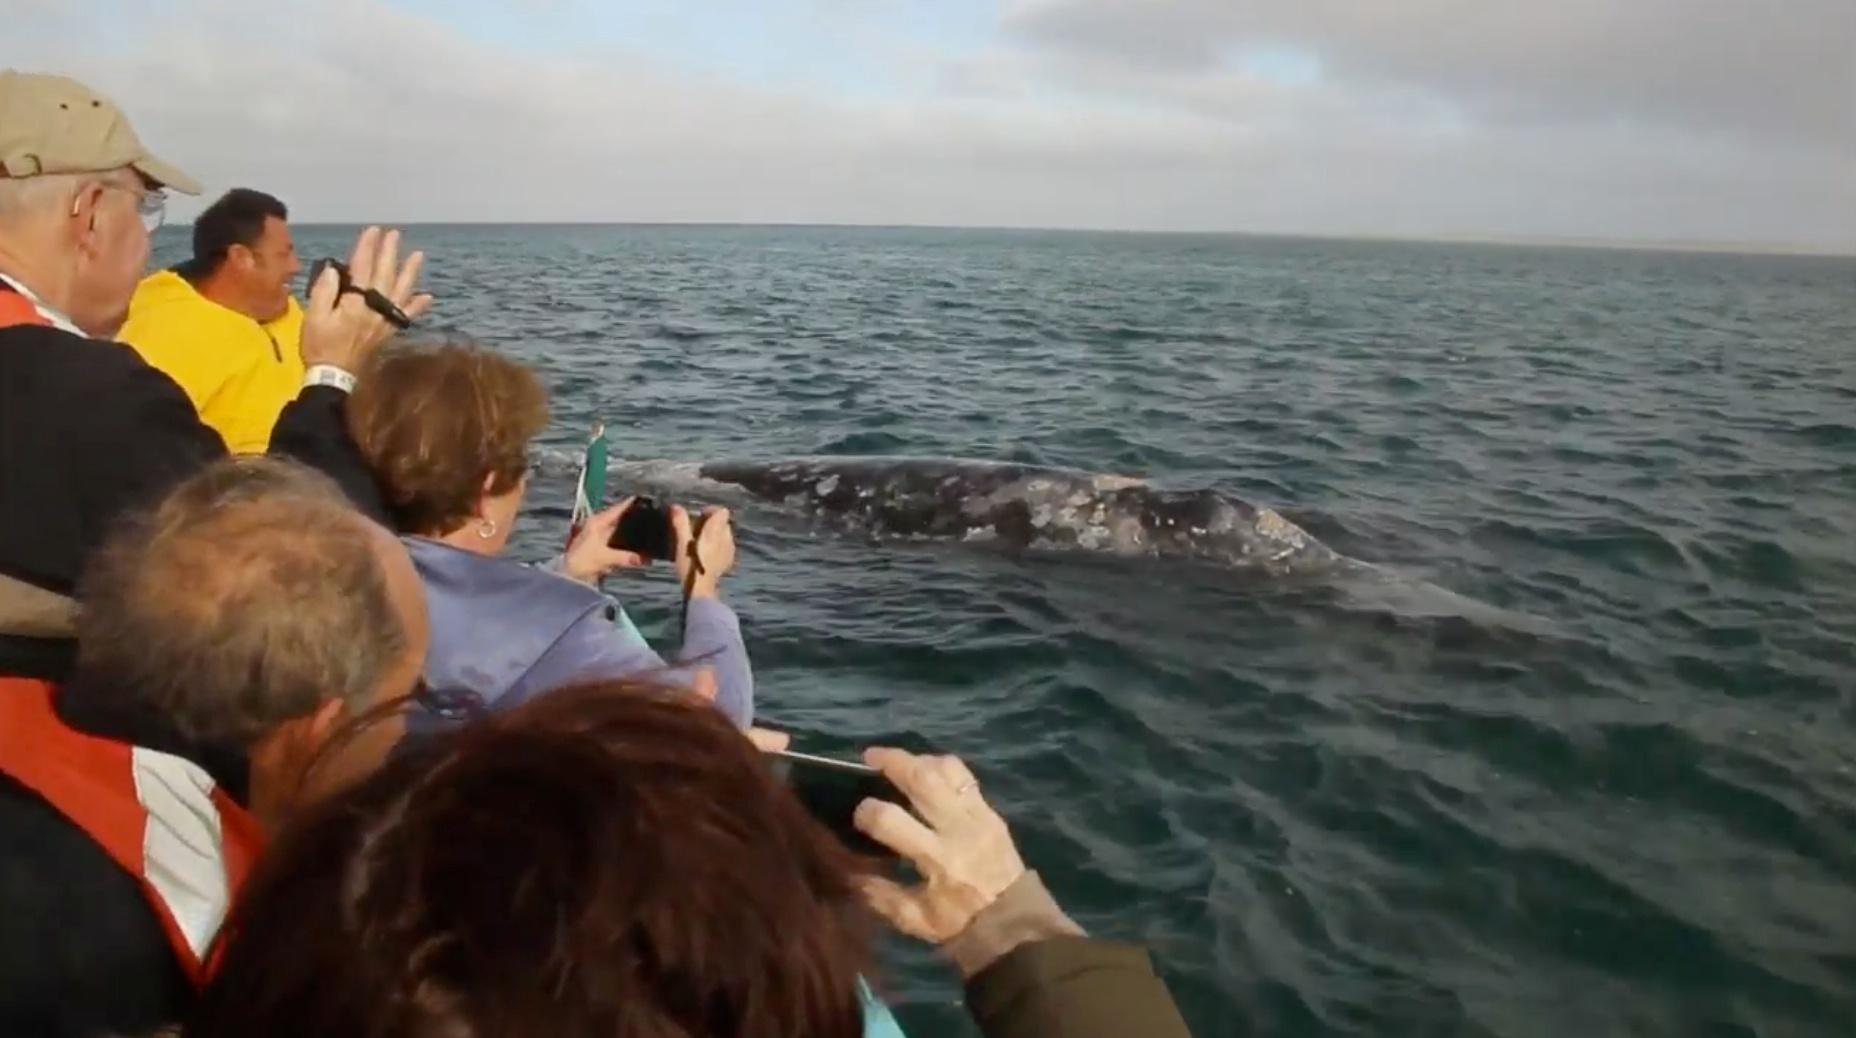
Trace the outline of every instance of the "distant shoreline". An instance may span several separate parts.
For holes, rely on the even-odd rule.
[[[1512,237],[1473,235],[1422,237],[1213,230],[1197,231],[1022,227],[973,225],[810,223],[703,221],[481,221],[388,221],[403,227],[526,227],[549,228],[604,227],[720,229],[802,229],[864,231],[927,231],[995,233],[1101,235],[1138,237],[1219,238],[1375,244],[1470,246],[1835,259],[1856,259],[1856,244],[1840,247],[1732,242],[1647,241],[1521,236]],[[298,227],[362,227],[367,221],[292,221]]]

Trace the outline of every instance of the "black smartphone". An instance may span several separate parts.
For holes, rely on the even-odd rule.
[[[650,497],[642,496],[635,499],[621,517],[609,544],[612,549],[634,552],[648,559],[659,560],[675,559],[675,538],[669,510]]]
[[[857,807],[863,800],[871,798],[890,801],[906,807],[909,799],[877,770],[859,762],[847,761],[788,751],[771,751],[766,754],[778,776],[788,783],[808,812],[851,850],[866,856],[893,859],[897,857],[894,851],[869,837],[855,826],[853,819]]]

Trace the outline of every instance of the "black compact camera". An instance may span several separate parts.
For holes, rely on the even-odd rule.
[[[675,535],[669,508],[651,497],[637,497],[623,514],[609,543],[612,549],[633,552],[649,560],[673,560],[676,554]]]
[[[326,269],[334,269],[338,276],[340,294],[356,293],[362,296],[367,306],[399,330],[408,329],[413,323],[411,317],[384,294],[372,288],[363,288],[354,284],[351,272],[345,264],[333,258],[323,258],[312,263],[307,284],[311,290]]]

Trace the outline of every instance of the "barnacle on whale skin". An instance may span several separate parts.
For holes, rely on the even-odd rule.
[[[1299,526],[1283,517],[1273,509],[1266,507],[1257,507],[1254,527],[1263,536],[1276,540],[1286,541],[1297,547],[1303,546],[1309,536]]]

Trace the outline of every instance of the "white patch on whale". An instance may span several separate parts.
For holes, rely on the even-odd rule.
[[[1273,509],[1266,507],[1260,507],[1256,509],[1255,527],[1260,534],[1271,539],[1286,542],[1297,549],[1304,546],[1309,539],[1309,535],[1297,525],[1283,517]]]

